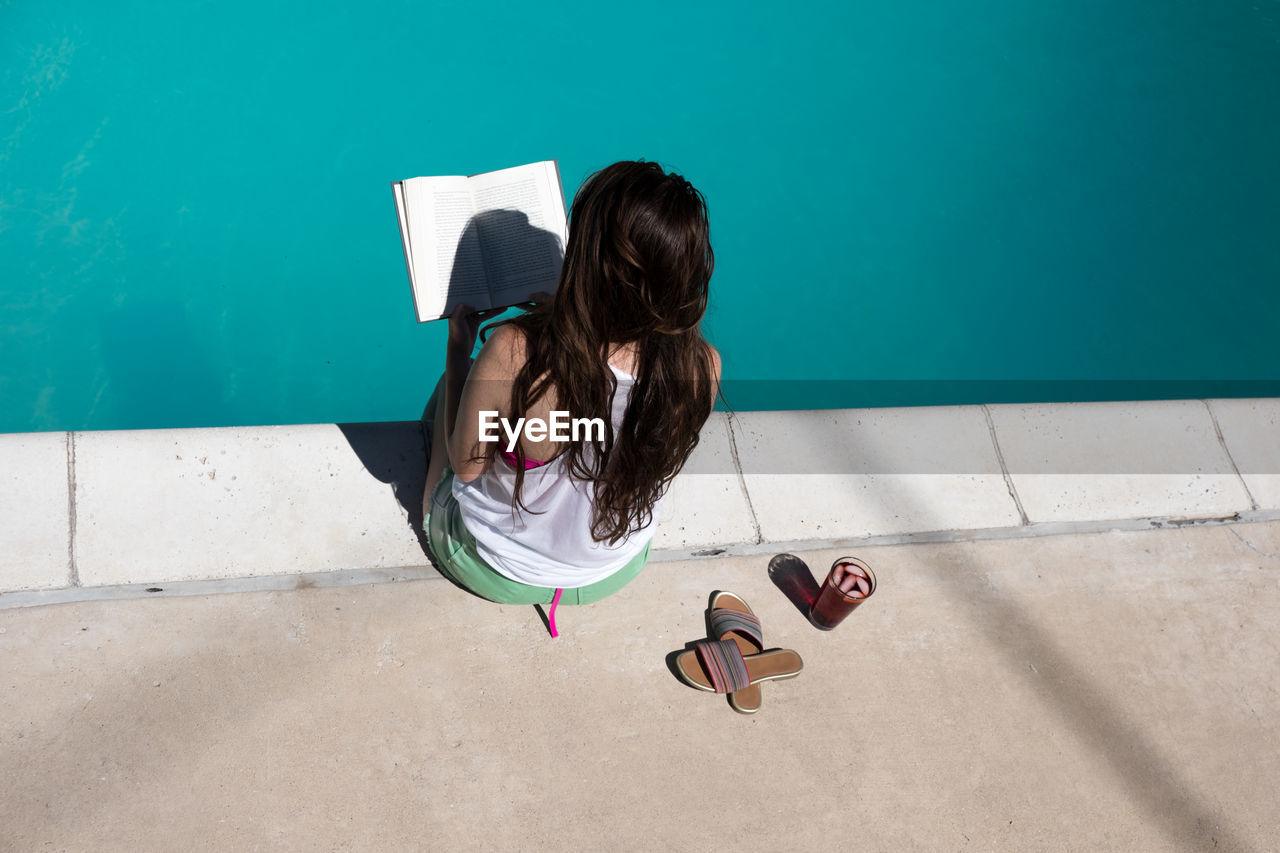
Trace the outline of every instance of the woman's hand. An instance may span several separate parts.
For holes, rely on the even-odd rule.
[[[500,308],[478,311],[465,304],[459,304],[449,319],[448,344],[449,352],[461,354],[469,358],[474,347],[480,325],[486,320],[501,313],[504,309]]]
[[[552,301],[553,294],[543,291],[539,291],[530,295],[530,301],[519,303],[513,307],[521,308],[526,310],[534,308],[538,304]]]

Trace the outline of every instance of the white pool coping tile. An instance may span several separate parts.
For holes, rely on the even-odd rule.
[[[70,504],[68,498],[68,432],[0,434],[0,590],[52,589],[67,586],[71,581],[70,536]]]
[[[397,500],[394,487],[372,476],[336,424],[239,428],[79,433],[76,446],[77,562],[81,582],[87,586],[409,565],[427,562],[406,511]],[[425,457],[419,431],[418,456],[409,467],[425,469]]]
[[[1260,509],[1280,509],[1280,399],[1213,399],[1207,401],[1220,430],[1224,442],[1250,494]]]
[[[764,541],[832,540],[911,532],[1011,526],[1021,522],[1003,475],[982,407],[946,406],[792,412],[749,412],[735,415],[733,425],[744,481]]]
[[[695,452],[664,500],[653,548],[661,558],[782,543],[840,543],[868,538],[988,531],[986,535],[1035,535],[1063,524],[1120,521],[1157,526],[1280,512],[1280,400],[1235,400],[963,406],[713,414]],[[0,592],[40,590],[346,572],[429,571],[417,529],[426,459],[418,422],[0,435]]]
[[[1205,402],[1197,400],[1161,401],[988,405],[1006,467],[1029,522],[1058,522],[1130,519],[1144,517],[1222,517],[1251,509],[1251,502],[1217,433]]]

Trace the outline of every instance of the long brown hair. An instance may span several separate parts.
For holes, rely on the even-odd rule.
[[[510,410],[520,417],[545,395],[574,418],[600,418],[606,425],[604,440],[567,442],[561,452],[570,475],[595,484],[593,540],[614,544],[649,525],[656,502],[699,442],[699,431],[711,413],[718,392],[712,351],[700,332],[714,263],[705,198],[688,181],[650,161],[623,161],[591,174],[576,194],[570,212],[568,243],[555,297],[521,315],[492,324],[484,331],[509,323],[524,332],[527,359],[513,381]],[[618,435],[612,428],[610,402],[617,381],[607,365],[611,347],[636,344],[635,380]],[[513,511],[520,502],[525,456],[517,443]],[[496,444],[488,443],[484,452],[492,465]]]

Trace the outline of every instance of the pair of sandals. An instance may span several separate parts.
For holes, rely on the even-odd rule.
[[[730,706],[739,713],[750,714],[759,710],[762,702],[761,682],[795,678],[803,668],[803,661],[795,651],[788,649],[765,650],[760,622],[745,602],[735,594],[721,591],[713,594],[709,607],[710,639],[696,642],[693,649],[681,653],[675,660],[676,671],[685,683],[699,690],[727,695]]]

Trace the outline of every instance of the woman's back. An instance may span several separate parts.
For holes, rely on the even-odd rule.
[[[456,531],[463,542],[470,535],[482,560],[506,578],[534,587],[584,587],[626,565],[634,572],[643,564],[664,492],[697,444],[700,430],[712,411],[719,381],[719,356],[700,334],[713,264],[705,199],[687,181],[648,162],[617,163],[591,176],[577,192],[570,213],[569,238],[556,294],[524,313],[489,326],[484,346],[465,375],[465,385],[445,418],[452,483],[449,489],[465,527]],[[505,458],[506,430],[481,436],[480,421],[549,422],[558,415],[564,423],[599,423],[599,429],[565,438],[525,433],[512,447],[514,458]],[[451,318],[451,352],[467,352],[474,341],[476,315],[463,312]]]
[[[507,438],[493,460],[480,476],[469,482],[454,479],[453,493],[467,528],[475,538],[478,553],[485,561],[509,578],[529,585],[558,588],[582,587],[605,578],[627,563],[646,546],[658,518],[661,500],[654,504],[649,523],[614,545],[596,541],[591,534],[595,510],[596,484],[572,477],[564,456],[556,453],[557,443],[549,440],[530,442],[522,438],[524,462],[505,452]],[[615,432],[621,431],[634,377],[610,363],[616,384],[610,403],[610,424]],[[548,421],[551,409],[537,407],[525,417]],[[521,480],[518,502],[516,498],[517,477]]]
[[[558,288],[551,302],[503,323],[523,331],[523,363],[512,381],[510,411],[522,414],[535,409],[541,397],[554,395],[554,407],[574,417],[603,417],[609,408],[610,367],[621,367],[635,377],[624,422],[585,453],[586,443],[571,442],[555,450],[575,476],[596,482],[598,502],[592,533],[597,539],[615,542],[650,526],[650,510],[697,444],[699,431],[712,409],[719,381],[719,358],[700,333],[714,263],[705,200],[687,181],[648,162],[621,162],[593,174],[578,191],[571,206],[569,238]]]

